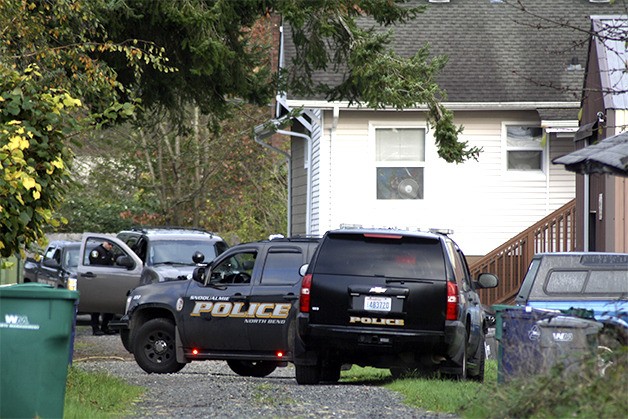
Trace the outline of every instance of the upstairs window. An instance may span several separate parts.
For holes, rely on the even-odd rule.
[[[506,132],[507,160],[507,171],[543,171],[543,148],[541,142],[542,141],[543,129],[537,126],[521,125],[506,125]]]
[[[423,199],[425,151],[425,130],[421,128],[376,128],[375,133],[375,147],[377,194],[377,199]]]

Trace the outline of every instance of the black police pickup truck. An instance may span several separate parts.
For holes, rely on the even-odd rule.
[[[118,321],[110,323],[110,327],[121,328],[121,338],[126,349],[133,354],[138,365],[148,373],[172,373],[178,371],[191,361],[208,360],[226,360],[230,368],[239,375],[263,377],[292,360],[296,314],[301,282],[300,267],[309,261],[318,243],[318,239],[300,238],[276,238],[274,239],[237,245],[227,250],[205,266],[201,264],[203,255],[197,254],[194,259],[199,266],[190,279],[154,283],[138,287],[131,292],[128,298],[126,314]]]
[[[484,374],[486,322],[476,289],[496,287],[498,280],[493,274],[481,274],[476,282],[472,281],[465,257],[453,240],[444,234],[381,229],[342,229],[327,232],[321,240],[302,281],[294,359],[298,384],[316,384],[321,381],[334,382],[339,380],[341,367],[348,364],[390,369],[394,377],[410,372],[432,374],[437,372],[482,381]]]
[[[69,276],[76,273],[79,256],[80,242],[74,241],[55,240],[50,242],[44,252],[38,256],[39,260],[30,257],[26,259],[24,266],[24,282],[36,282],[49,284],[57,288],[67,288],[67,281]]]

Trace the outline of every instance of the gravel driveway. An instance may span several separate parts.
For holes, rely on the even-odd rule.
[[[403,405],[400,395],[383,388],[365,384],[345,384],[309,386],[298,386],[294,378],[294,370],[291,364],[285,368],[279,368],[266,378],[250,378],[238,376],[230,370],[225,362],[219,361],[192,362],[177,374],[148,374],[139,368],[130,354],[124,350],[118,335],[108,336],[92,336],[89,326],[79,325],[76,332],[73,360],[74,366],[90,371],[102,371],[121,378],[131,384],[148,388],[142,400],[135,404],[135,413],[129,418],[205,418],[209,417],[222,418],[369,418],[392,417],[415,418],[450,418],[456,416],[434,414]]]

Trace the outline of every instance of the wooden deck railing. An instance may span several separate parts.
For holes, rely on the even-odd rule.
[[[566,252],[575,250],[575,198],[543,219],[470,265],[471,275],[475,279],[480,272],[488,272],[496,274],[499,278],[499,284],[497,288],[479,290],[482,303],[486,305],[499,304],[512,304],[534,254],[542,252]]]

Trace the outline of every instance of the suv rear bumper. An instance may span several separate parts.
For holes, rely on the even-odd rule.
[[[466,332],[464,324],[459,321],[447,321],[443,331],[406,330],[393,329],[395,330],[369,329],[362,327],[327,325],[309,325],[307,315],[300,314],[298,320],[298,331],[295,341],[294,356],[295,362],[304,365],[310,365],[317,362],[316,353],[323,349],[341,354],[345,354],[349,357],[355,356],[386,355],[395,355],[405,353],[440,355],[457,363],[461,362],[464,350]]]

